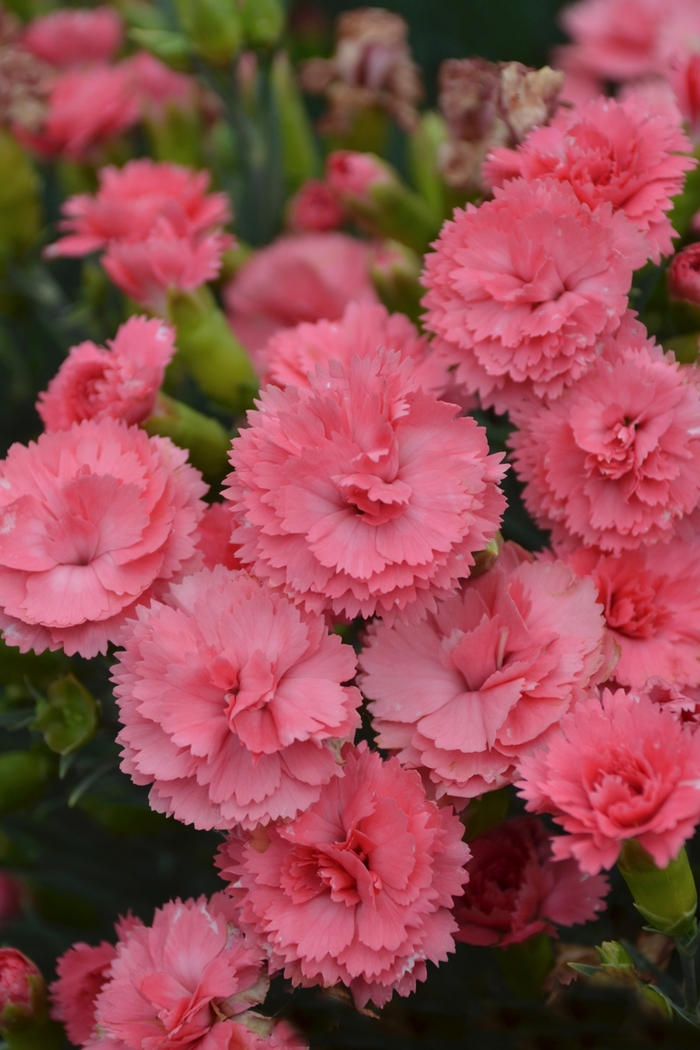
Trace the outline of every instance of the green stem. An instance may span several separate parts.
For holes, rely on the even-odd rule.
[[[65,1031],[61,1025],[53,1021],[47,1019],[43,1021],[15,1031],[2,1030],[2,1035],[10,1050],[62,1050],[65,1045]]]
[[[697,990],[697,983],[695,961],[694,957],[685,955],[680,953],[683,975],[683,988],[686,1008],[690,1011],[694,1011],[696,1009],[698,997]]]
[[[141,424],[148,434],[169,437],[178,447],[189,450],[190,462],[208,479],[221,479],[229,470],[228,454],[231,444],[230,438],[223,426],[216,420],[204,415],[187,405],[168,396],[160,391],[153,414]]]

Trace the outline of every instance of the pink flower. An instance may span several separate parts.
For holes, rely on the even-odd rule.
[[[468,877],[462,866],[471,854],[461,839],[463,828],[451,810],[427,800],[418,774],[402,769],[394,758],[384,762],[364,744],[343,749],[345,776],[324,787],[320,799],[292,823],[272,826],[253,841],[231,835],[217,861],[240,913],[241,926],[264,939],[272,969],[281,969],[295,984],[331,986],[341,982],[350,988],[359,1007],[371,1000],[379,1007],[388,1001],[394,991],[407,996],[426,975],[426,961],[441,962],[454,947],[452,934],[457,927],[448,909]]]
[[[521,816],[510,820],[470,842],[472,857],[467,867],[469,878],[463,897],[457,901],[453,913],[459,925],[455,940],[475,945],[496,945],[503,947],[521,942],[541,932],[556,936],[555,924],[569,926],[594,919],[604,908],[609,885],[607,879],[600,875],[588,877],[582,873],[574,859],[555,861],[552,856],[549,837],[540,821],[533,817]]]
[[[392,182],[392,176],[385,163],[373,154],[346,150],[337,150],[330,155],[327,162],[326,176],[329,187],[340,199],[365,200],[370,197],[370,192],[375,186]]]
[[[684,686],[680,687],[667,681],[660,677],[652,677],[646,683],[641,691],[645,695],[654,703],[661,705],[673,715],[676,720],[692,732],[696,732],[700,725],[700,688],[696,686]]]
[[[200,498],[207,491],[199,473],[186,462],[187,454],[163,437],[150,438],[139,429],[108,418],[74,424],[69,430],[46,433],[26,447],[14,443],[0,467],[0,619],[5,641],[23,651],[64,648],[68,656],[77,652],[87,658],[106,651],[108,641],[116,641],[127,616],[132,615],[135,603],[146,600],[154,588],[197,562],[194,532],[205,508]]]
[[[290,201],[288,209],[288,225],[292,231],[299,234],[310,233],[322,233],[337,229],[344,222],[345,210],[337,196],[325,182],[318,180],[308,180],[298,191]]]
[[[113,241],[138,242],[149,236],[154,230],[159,219],[167,220],[171,228],[196,238],[214,232],[230,219],[230,208],[224,193],[208,193],[209,172],[197,172],[171,163],[158,163],[146,158],[128,162],[122,169],[108,166],[99,171],[99,189],[95,195],[81,194],[71,197],[63,206],[64,217],[60,226],[68,234],[48,248],[45,254],[51,258],[61,256],[80,257],[105,248]]]
[[[432,253],[426,256],[425,286],[429,289],[423,301],[427,308],[426,327],[442,338],[451,350],[451,364],[456,367],[455,378],[471,392],[478,391],[484,403],[504,412],[528,396],[556,397],[585,371],[596,356],[601,335],[616,328],[627,305],[633,270],[646,256],[639,234],[621,212],[614,213],[608,203],[594,211],[579,201],[572,187],[551,179],[528,182],[518,179],[495,191],[495,200],[455,212],[455,220],[446,223]]]
[[[555,528],[555,536],[569,545],[581,543],[615,553],[670,539],[684,516],[692,512],[700,499],[700,391],[685,372],[648,339],[644,328],[629,316],[613,338],[608,338],[596,363],[563,398],[547,406],[531,407],[519,421],[520,429],[510,437],[517,472],[525,483],[524,498],[529,511],[546,528]]]
[[[620,658],[614,672],[615,681],[639,690],[651,677],[660,677],[682,685],[700,686],[700,543],[676,538],[670,541],[634,551],[625,551],[618,556],[607,555],[594,548],[581,548],[565,558],[579,576],[591,578],[597,588],[599,601],[603,603],[607,625],[620,649]]]
[[[313,323],[321,319],[339,320],[348,304],[352,300],[378,302],[377,296],[368,276],[370,246],[343,233],[319,233],[283,237],[253,255],[227,287],[225,296],[229,320],[237,336],[252,353],[262,350],[270,336],[280,329],[306,322]]]
[[[582,698],[593,676],[606,677],[611,665],[605,646],[605,625],[591,580],[579,580],[563,562],[532,563],[522,549],[508,542],[493,568],[466,583],[459,594],[439,603],[436,612],[417,625],[371,623],[367,630],[367,643],[360,656],[362,691],[373,701],[370,705],[379,746],[395,751],[403,764],[426,771],[438,795],[467,800],[512,781],[518,759],[545,738],[575,701]]]
[[[271,386],[260,395],[260,411],[248,413],[249,426],[234,440],[225,496],[234,503],[234,542],[240,544],[239,557],[253,572],[313,611],[328,610],[351,617],[377,614],[418,620],[439,596],[448,595],[474,564],[474,552],[482,549],[497,530],[505,501],[497,484],[504,474],[499,455],[489,456],[485,433],[471,418],[455,418],[458,409],[420,390],[411,362],[383,349],[373,357],[353,358],[347,367],[335,361],[309,379],[309,388],[288,387],[283,391]]]
[[[142,1050],[146,1047],[185,1050],[254,1050],[275,1044],[254,1034],[249,1025],[252,1020],[266,1021],[249,1010],[265,997],[268,981],[262,976],[262,952],[244,944],[241,934],[230,922],[230,905],[223,894],[216,894],[209,900],[170,901],[156,911],[151,926],[137,926],[117,946],[117,953],[96,1003],[96,1033],[104,1042],[99,1044],[119,1050]]]
[[[22,46],[40,59],[57,68],[64,69],[75,66],[110,62],[121,47],[123,39],[123,22],[118,13],[112,8],[104,6],[92,9],[58,10],[34,19],[25,30],[22,37]]]
[[[117,739],[124,747],[122,767],[138,784],[151,784],[151,807],[199,828],[229,828],[237,824],[253,829],[259,822],[291,818],[318,798],[322,785],[343,772],[337,760],[337,742],[351,735],[358,725],[359,691],[340,684],[353,678],[356,666],[354,650],[328,631],[322,617],[305,615],[283,597],[244,573],[218,567],[187,577],[158,602],[140,606],[113,673],[123,727]]]
[[[351,302],[346,308],[341,320],[301,324],[294,328],[282,330],[272,337],[266,348],[267,372],[263,381],[283,387],[289,385],[310,388],[309,373],[314,373],[318,364],[327,368],[331,360],[336,360],[348,366],[353,355],[362,357],[374,355],[380,347],[396,350],[403,356],[413,361],[420,384],[425,390],[438,394],[447,386],[449,378],[446,368],[430,352],[427,337],[421,336],[405,315],[400,313],[390,314],[383,305],[367,302]]]
[[[130,58],[124,61],[123,66],[129,70],[132,82],[132,87],[138,100],[142,114],[147,118],[162,121],[168,115],[168,110],[172,108],[183,111],[191,111],[196,103],[198,85],[194,77],[175,72],[147,51],[139,51]]]
[[[208,506],[201,520],[197,530],[197,547],[203,555],[203,567],[213,569],[218,565],[222,565],[228,569],[235,570],[243,568],[237,554],[238,548],[232,543],[230,538],[234,523],[230,505],[216,502]]]
[[[139,114],[137,102],[131,89],[128,72],[121,66],[96,65],[80,69],[71,69],[57,76],[50,93],[47,114],[42,127],[35,133],[19,126],[12,129],[23,143],[42,157],[51,158],[59,156],[72,161],[87,161],[97,147],[121,134],[137,122]]]
[[[577,705],[560,723],[560,732],[549,741],[548,750],[539,750],[521,760],[519,789],[528,810],[550,813],[568,834],[552,839],[552,854],[557,858],[575,857],[583,871],[593,875],[614,865],[625,839],[635,838],[660,868],[667,866],[693,832],[700,819],[700,735],[694,735],[679,725],[670,712],[645,697],[604,689],[600,700],[595,696]]]
[[[695,242],[682,249],[673,258],[667,272],[668,288],[670,295],[675,298],[685,300],[700,306],[700,243]],[[693,224],[697,226],[697,215]]]
[[[690,135],[695,143],[700,139],[700,52],[691,52],[686,54],[679,55],[672,64],[669,78],[675,94],[681,114],[689,124]]]
[[[695,159],[683,155],[691,152],[692,146],[679,125],[678,116],[653,108],[643,95],[630,94],[621,102],[600,97],[571,112],[561,109],[549,127],[536,128],[516,150],[501,148],[492,151],[483,168],[485,182],[500,187],[505,181],[519,175],[528,181],[550,176],[572,186],[578,198],[594,210],[604,203],[610,203],[615,211],[621,210],[646,237],[648,255],[655,263],[673,251],[672,237],[676,235],[666,214],[672,207],[672,197],[682,192],[686,173],[696,165]]]
[[[74,347],[45,392],[41,393],[36,407],[47,431],[70,429],[72,424],[87,419],[113,418],[132,424],[140,423],[152,413],[158,391],[163,381],[165,369],[175,351],[174,331],[157,319],[149,320],[143,317],[133,317],[120,327],[108,350],[87,341]]]
[[[40,971],[30,959],[17,949],[10,947],[1,947],[0,952],[0,1016],[7,1006],[22,1008],[26,1010],[33,1010],[34,994],[30,981],[35,978],[41,979]]]

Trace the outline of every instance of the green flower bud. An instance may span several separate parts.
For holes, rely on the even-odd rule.
[[[623,946],[619,942],[613,941],[606,941],[596,948],[602,966],[624,969],[634,969],[634,964],[632,958]]]
[[[68,755],[82,747],[93,737],[99,722],[99,704],[92,695],[71,673],[50,684],[47,691],[47,699],[40,699],[37,705],[37,714],[31,728],[43,733],[46,745],[53,751],[61,755]]]
[[[428,206],[436,222],[440,224],[448,216],[447,197],[447,189],[439,167],[439,154],[441,146],[449,139],[447,126],[442,116],[435,111],[423,113],[416,131],[409,136],[409,159],[411,176],[414,184]]]
[[[651,927],[671,937],[682,937],[694,930],[697,902],[697,892],[685,848],[663,869],[658,868],[649,854],[634,838],[625,841],[618,860],[618,867],[633,895],[635,907]]]
[[[191,53],[191,47],[190,42],[184,34],[163,29],[135,28],[129,31],[129,37],[137,44],[150,52],[166,64],[177,69],[187,68]]]
[[[39,751],[26,751],[19,750],[0,753],[0,816],[16,811],[35,802],[43,793],[51,772],[51,762],[49,756]]]
[[[240,49],[242,37],[241,17],[236,0],[176,0],[177,11],[183,29],[196,51],[214,65],[226,65]]]
[[[412,321],[417,322],[422,312],[420,301],[425,292],[419,282],[422,266],[421,258],[411,249],[395,240],[388,240],[373,255],[370,262],[370,276],[382,303],[392,312],[400,312],[406,314]]]
[[[271,71],[271,84],[278,116],[282,146],[284,175],[288,191],[292,193],[304,182],[318,175],[320,170],[320,160],[316,143],[306,107],[302,98],[295,73],[285,52],[278,52],[273,61]]]
[[[189,450],[189,461],[208,479],[221,479],[229,470],[228,452],[231,446],[230,438],[223,426],[216,420],[201,413],[181,402],[169,397],[161,392],[153,413],[142,425],[148,434],[168,437],[179,447]]]
[[[246,46],[253,48],[271,48],[277,43],[283,31],[285,23],[285,12],[280,0],[241,0],[240,4],[242,28]]]

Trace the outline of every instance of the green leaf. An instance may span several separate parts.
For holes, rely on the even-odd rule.
[[[37,705],[37,714],[31,727],[43,734],[45,742],[50,749],[61,756],[70,754],[86,744],[94,736],[99,720],[99,704],[92,695],[71,673],[49,685],[48,699],[39,701]]]

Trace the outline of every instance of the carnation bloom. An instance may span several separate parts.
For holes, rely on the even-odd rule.
[[[249,413],[249,426],[234,440],[225,496],[233,501],[236,526],[232,539],[240,545],[239,557],[255,573],[314,611],[330,608],[337,614],[370,616],[376,613],[418,620],[436,599],[450,593],[459,579],[469,575],[476,551],[483,549],[497,530],[505,501],[497,484],[504,474],[500,455],[489,456],[485,433],[471,418],[455,418],[458,409],[420,390],[411,362],[394,352],[378,351],[374,357],[353,358],[348,367],[333,361],[327,373],[319,367],[308,389],[268,387],[260,396],[259,411]]]
[[[222,565],[228,569],[238,569],[242,567],[237,555],[237,547],[231,543],[231,534],[233,527],[233,520],[230,505],[216,502],[208,506],[199,524],[196,535],[197,546],[203,557],[203,567],[213,569],[218,565]]]
[[[59,156],[78,162],[88,160],[94,148],[119,135],[135,124],[139,115],[138,104],[132,90],[128,72],[121,66],[96,65],[82,69],[71,69],[57,76],[50,93],[46,117],[40,129],[35,133],[16,125],[14,130],[20,140],[42,157],[51,158]]]
[[[196,562],[195,530],[205,508],[200,498],[207,491],[199,473],[186,462],[187,454],[165,438],[149,437],[141,430],[107,418],[73,425],[69,430],[45,433],[27,447],[14,443],[0,467],[0,622],[6,642],[22,651],[64,648],[68,656],[77,653],[87,658],[106,651],[108,641],[116,641],[124,622],[138,600],[146,600],[154,588]]]
[[[677,253],[673,258],[667,272],[668,287],[670,295],[675,298],[685,300],[700,306],[700,243],[696,242],[689,245]],[[696,216],[695,224],[699,216]]]
[[[45,392],[41,393],[36,407],[47,431],[68,429],[72,424],[87,419],[115,418],[130,424],[140,423],[152,413],[158,391],[163,381],[165,369],[175,351],[174,331],[157,319],[149,320],[143,317],[132,317],[117,330],[114,340],[108,341],[109,349],[104,349],[88,341],[74,347]]]
[[[506,180],[519,176],[527,180],[553,177],[571,186],[579,199],[594,210],[605,202],[620,211],[645,235],[649,257],[658,264],[661,254],[672,254],[674,230],[666,213],[672,206],[672,197],[682,192],[686,173],[697,163],[687,155],[693,148],[679,125],[679,116],[655,110],[642,95],[629,94],[622,102],[600,97],[572,111],[561,110],[549,127],[536,128],[516,150],[501,148],[492,151],[484,166],[484,179],[493,186],[503,185]]]
[[[614,865],[625,840],[633,838],[649,853],[658,867],[663,868],[676,856],[700,820],[700,736],[683,728],[669,711],[645,697],[604,689],[600,700],[594,696],[579,704],[559,723],[560,732],[551,738],[547,747],[521,759],[519,790],[529,810],[549,814],[569,834],[552,839],[552,854],[558,858],[575,857],[583,871],[593,875]]]
[[[270,336],[280,329],[294,326],[302,322],[315,322],[321,319],[340,320],[348,303],[352,300],[378,302],[377,296],[368,276],[370,248],[367,244],[342,233],[331,232],[285,236],[254,254],[227,287],[225,297],[229,320],[238,338],[253,353],[262,350]]]
[[[255,827],[260,822],[293,817],[317,799],[322,786],[342,772],[337,760],[337,742],[351,735],[359,724],[359,691],[341,684],[353,678],[356,666],[355,651],[329,632],[322,617],[304,614],[277,592],[272,592],[248,575],[219,566],[187,577],[158,602],[139,608],[113,673],[123,727],[117,739],[124,747],[122,767],[138,784],[151,784],[151,807],[199,828]]]
[[[418,774],[403,769],[394,758],[384,762],[363,743],[357,748],[344,748],[345,776],[326,785],[318,801],[292,823],[272,826],[252,841],[234,835],[223,845],[217,862],[239,909],[242,928],[265,939],[272,969],[282,970],[295,984],[332,986],[340,981],[350,988],[359,1007],[371,1000],[380,1007],[396,992],[407,996],[426,975],[426,961],[441,962],[454,947],[452,934],[457,928],[449,910],[468,877],[462,866],[469,858],[469,849],[461,840],[463,827],[449,808],[441,808],[427,799]]]
[[[555,861],[552,856],[549,836],[540,821],[533,817],[521,816],[510,820],[470,842],[472,856],[467,866],[469,880],[463,896],[456,903],[453,913],[459,925],[455,940],[475,945],[496,945],[503,947],[521,942],[540,933],[557,936],[554,924],[569,926],[595,919],[604,908],[609,885],[607,879],[600,875],[589,877],[583,874],[574,859]]]
[[[249,1010],[265,997],[268,983],[261,973],[263,958],[260,949],[244,944],[241,934],[230,922],[230,904],[222,893],[210,899],[172,901],[156,910],[151,926],[136,926],[118,946],[107,980],[97,998],[95,1016],[98,1045],[123,1050],[166,1047],[177,1050],[258,1050],[276,1043],[257,1036],[248,1025],[266,1021]]]
[[[331,360],[337,360],[348,366],[353,355],[361,357],[374,355],[380,348],[392,349],[414,362],[418,379],[423,389],[439,394],[448,384],[448,374],[443,364],[430,353],[427,337],[421,336],[405,315],[401,313],[389,314],[384,305],[367,302],[352,302],[347,306],[341,319],[336,321],[321,320],[314,324],[306,323],[281,331],[271,338],[266,349],[266,373],[263,380],[282,387],[289,385],[308,388],[310,384],[309,374],[315,372],[317,364],[327,367]]]
[[[640,235],[621,212],[614,213],[608,203],[593,211],[579,200],[571,186],[550,179],[527,182],[519,178],[496,190],[495,200],[455,212],[455,220],[445,224],[433,252],[426,255],[425,287],[426,327],[442,338],[451,352],[451,364],[456,366],[455,378],[470,391],[478,391],[484,403],[504,412],[524,396],[558,397],[564,388],[580,377],[597,355],[597,344],[604,333],[614,330],[627,307],[633,269],[642,263],[646,254]]]
[[[654,703],[661,705],[672,714],[674,718],[692,732],[696,732],[700,725],[700,686],[679,686],[672,684],[660,677],[651,677],[641,691]]]
[[[545,737],[574,702],[583,696],[594,674],[605,678],[610,667],[605,648],[605,625],[592,582],[578,579],[563,562],[533,563],[522,549],[508,542],[492,569],[467,582],[460,593],[439,603],[436,612],[418,625],[370,623],[360,659],[362,691],[373,701],[370,705],[379,746],[399,752],[400,762],[426,771],[438,794],[466,800],[512,781],[517,760]]]
[[[299,189],[290,202],[288,209],[288,224],[291,230],[298,234],[309,233],[322,233],[337,229],[344,222],[345,210],[334,191],[325,182],[318,180],[309,180]]]
[[[530,408],[519,421],[520,429],[510,437],[517,472],[525,483],[524,498],[529,511],[546,528],[555,527],[555,536],[570,544],[581,543],[616,553],[670,539],[682,518],[692,512],[700,500],[700,391],[690,376],[648,339],[642,325],[629,316],[614,337],[605,341],[595,365],[565,396],[550,405]]]
[[[128,162],[122,169],[107,165],[99,171],[99,187],[96,194],[81,194],[70,197],[62,207],[64,217],[59,226],[67,234],[47,249],[46,254],[52,258],[60,256],[79,257],[104,249],[113,241],[137,242],[149,236],[159,218],[167,220],[172,228],[196,238],[214,232],[230,219],[230,208],[224,193],[207,193],[210,175],[205,171],[198,172],[170,163],[158,163],[145,158]]]
[[[615,680],[623,685],[641,689],[649,678],[660,677],[682,685],[700,686],[700,545],[697,540],[689,541],[676,537],[671,541],[617,555],[603,554],[595,548],[580,548],[565,558],[578,575],[592,579],[604,608],[606,622],[620,650],[620,658],[614,672]]]
[[[123,23],[118,13],[112,8],[104,6],[93,9],[58,10],[34,19],[27,27],[22,36],[22,46],[40,59],[57,68],[65,68],[96,63],[110,62],[121,47],[123,36]]]

